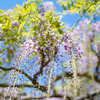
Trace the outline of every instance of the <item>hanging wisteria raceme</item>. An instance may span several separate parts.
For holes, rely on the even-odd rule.
[[[72,55],[73,51],[75,55],[76,55],[77,59],[82,57],[83,51],[76,39],[74,34],[69,32],[68,30],[63,36],[61,40],[63,41],[63,45],[66,52],[68,54]]]
[[[2,95],[3,93],[4,97],[8,97],[6,96],[10,97],[12,94],[13,99],[14,98],[18,97],[18,92],[19,94],[18,88],[14,88],[14,91],[12,93],[12,89],[8,87],[7,88],[3,88],[2,91]]]
[[[90,68],[95,66],[98,61],[98,59],[97,55],[95,55],[94,51],[95,52],[98,54],[100,50],[99,47],[100,49],[100,41],[97,39],[100,35],[99,31],[100,33],[100,22],[98,21],[95,23],[91,23],[89,26],[89,20],[86,18],[84,18],[82,22],[81,20],[79,24],[75,29],[74,31],[73,29],[73,34],[75,34],[77,36],[81,37],[79,41],[79,43],[82,43],[80,44],[85,45],[85,47],[81,46],[80,45],[80,49],[81,47],[83,48],[82,52],[83,52],[82,60],[83,64],[80,64],[80,68],[86,69],[85,70],[85,71],[87,70],[87,66],[91,66]],[[94,52],[90,52],[91,50],[91,48]],[[90,65],[91,62],[90,61],[92,61],[92,65]],[[87,61],[89,58],[89,62],[87,62]]]

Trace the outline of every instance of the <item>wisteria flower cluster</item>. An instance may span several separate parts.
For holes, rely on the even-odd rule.
[[[75,38],[74,34],[67,31],[65,35],[63,35],[62,42],[63,40],[63,45],[65,49],[68,54],[72,55],[72,53],[76,54],[76,58],[77,57],[81,58],[83,53],[83,51],[82,51],[80,46]],[[74,49],[74,53],[73,51]]]
[[[51,10],[51,13],[54,9],[54,5],[53,2],[47,1],[48,2],[44,2],[43,5],[45,12],[49,10]]]
[[[52,30],[51,26],[47,20],[48,26],[47,23],[45,27],[45,24],[43,27],[41,23],[39,26],[39,30],[40,30],[38,33],[38,29],[36,32],[36,36],[32,38],[25,41],[23,45],[22,45],[20,50],[22,51],[20,52],[24,52],[25,56],[24,54],[24,57],[29,57],[30,53],[31,55],[32,53],[37,55],[37,56],[41,55],[41,50],[43,50],[46,54],[47,59],[51,59],[54,55],[54,49],[57,53],[58,51],[59,50],[61,45],[63,45],[66,52],[67,53],[71,55],[72,55],[73,50],[74,50],[74,54],[76,54],[77,59],[82,57],[82,53],[83,54],[81,49],[80,48],[79,44],[78,44],[76,39],[75,38],[74,34],[73,34],[68,31],[61,37],[63,38],[59,37],[61,38],[58,38],[58,34],[57,36],[54,30]],[[44,21],[41,22],[42,24]],[[39,32],[41,34],[38,34]],[[39,58],[41,58],[40,56]],[[46,22],[46,19],[45,21]]]
[[[3,88],[2,91],[4,95],[4,97],[8,96],[9,98],[12,94],[12,97],[17,97],[19,92],[18,89],[19,88],[14,88],[13,92],[12,89],[8,87],[7,88]]]
[[[100,33],[100,22],[98,21],[95,23],[91,23],[89,26],[89,20],[86,18],[84,18],[82,22],[81,20],[79,24],[73,32],[73,34],[77,35],[75,36],[80,36],[81,37],[79,41],[80,41],[80,43],[84,46],[85,45],[84,49],[82,46],[83,50],[83,53],[82,60],[85,66],[84,66],[81,64],[80,66],[84,67],[82,68],[86,67],[85,70],[87,69],[87,66],[91,66],[90,69],[92,66],[89,64],[92,62],[87,62],[88,59],[91,59],[89,61],[93,60],[92,61],[93,66],[98,62],[98,57],[94,54],[96,53],[91,52],[93,53],[90,52],[91,50],[97,53],[99,53],[100,51],[100,44],[99,46],[100,43],[98,37],[99,39]]]

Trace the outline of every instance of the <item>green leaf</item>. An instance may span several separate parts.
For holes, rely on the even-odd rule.
[[[28,22],[24,23],[28,26],[30,26],[30,24]]]
[[[70,9],[70,4],[67,2],[68,9]]]
[[[74,6],[74,4],[72,0],[71,5],[73,8]]]
[[[11,59],[10,58],[10,52],[9,48],[7,48],[8,54],[7,52],[7,56],[10,62]]]
[[[4,10],[0,9],[0,13],[4,13]]]
[[[62,33],[63,35],[64,31],[59,29],[58,30],[61,35]]]
[[[7,59],[6,58],[6,62],[13,62],[11,60]]]
[[[50,23],[52,23],[53,17],[50,18]]]
[[[16,48],[13,46],[14,51],[16,52]]]
[[[19,13],[18,20],[18,21],[22,19],[22,15],[20,14]]]
[[[25,22],[26,21],[22,22],[19,26],[18,34],[19,34],[22,27],[24,26]]]
[[[76,3],[75,5],[76,7],[81,8],[83,6],[80,4]]]
[[[20,33],[24,36],[28,36],[33,37],[33,34],[26,32],[22,32],[24,33]]]
[[[3,65],[3,62],[0,62],[0,65]]]
[[[14,54],[12,50],[10,50],[10,52],[14,58]]]
[[[0,60],[4,60],[4,58],[0,58]]]
[[[28,0],[28,3],[32,2],[30,1],[32,0]]]
[[[98,5],[96,9],[97,11],[100,7],[100,5]]]
[[[81,0],[75,0],[79,3],[81,3]]]
[[[16,6],[19,10],[21,7],[21,6],[17,4],[16,5]]]
[[[32,58],[32,56],[29,56],[29,58]]]
[[[66,10],[67,10],[65,6],[62,4],[63,9]]]
[[[88,22],[88,27],[90,27],[91,21]]]

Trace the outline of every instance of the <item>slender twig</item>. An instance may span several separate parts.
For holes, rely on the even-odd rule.
[[[55,76],[57,77],[53,79],[55,80],[52,80],[51,85],[52,83],[51,87],[53,87],[54,83],[59,80],[61,79],[63,74],[57,76]],[[66,77],[70,79],[73,78],[73,73],[71,72],[65,72],[64,74],[65,76],[63,77]]]
[[[19,88],[23,86],[22,85],[24,86],[22,87],[36,87],[33,85],[23,84],[16,84],[15,87]],[[0,87],[8,87],[9,85],[8,84],[4,84],[0,83]],[[10,87],[13,87],[13,85],[10,85]]]
[[[99,71],[100,60],[100,56],[98,59],[99,60],[96,67],[96,72],[94,74],[94,80],[99,83],[100,83],[100,79],[98,78],[99,74],[100,76]]]
[[[0,66],[0,70],[1,69],[5,71],[11,71],[12,70],[19,71],[19,73],[23,74],[29,79],[30,79],[31,82],[34,80],[26,73],[22,70],[22,71],[18,69],[13,67],[9,68],[5,68]],[[48,91],[47,90],[47,87],[42,85],[41,84],[39,89],[44,92]],[[35,85],[33,81],[34,86],[32,87],[37,88],[38,88],[39,83],[37,82],[36,81]],[[17,86],[19,85],[14,85]],[[6,86],[6,85],[5,84],[5,86]]]
[[[85,72],[83,73],[77,73],[77,76],[84,77],[91,79],[92,79],[92,76],[87,73],[89,72]]]
[[[77,21],[72,27],[70,30],[70,33],[76,25],[80,20],[86,12],[95,2],[94,0],[87,8],[85,11],[84,9],[84,11],[81,15]]]
[[[92,76],[87,73],[89,72],[79,73],[78,71],[77,76],[81,77],[85,77],[91,79],[92,79]],[[71,72],[65,72],[64,74],[65,76],[63,77],[67,77],[69,79],[74,78],[73,73]],[[53,85],[56,81],[57,81],[61,79],[63,74],[57,76],[56,77],[54,80],[52,80],[51,84],[52,82],[52,87]]]
[[[23,96],[19,99],[22,100],[27,100],[36,99],[37,97],[31,97],[27,96]],[[57,98],[60,99],[58,98],[62,99],[64,97],[61,95],[51,95],[50,98],[54,98],[52,97]],[[42,99],[46,99],[48,97],[46,96],[41,96],[43,97],[38,97],[38,99],[41,100]],[[69,97],[68,96],[68,98],[69,98]]]
[[[91,49],[98,58],[99,58],[98,52],[97,54],[96,51],[92,48],[92,44],[91,46]]]
[[[92,96],[100,94],[100,88],[99,90],[93,91],[89,93],[88,94],[88,95],[81,96],[74,99],[73,97],[69,96],[66,96],[66,99],[68,100],[82,100]],[[20,100],[27,100],[36,99],[37,97],[32,97],[26,96],[21,96]],[[50,98],[54,98],[53,97],[57,99],[58,98],[62,99],[64,97],[61,95],[56,95],[58,94],[54,95],[51,95]],[[41,96],[43,97],[38,97],[38,100],[39,99],[42,100],[40,99],[45,99],[47,97],[45,96]],[[73,98],[73,99],[72,99],[72,98]]]
[[[32,78],[26,73],[22,70],[22,71],[17,68],[14,67],[6,68],[0,66],[0,70],[1,69],[5,71],[11,71],[12,70],[19,71],[19,73],[23,74],[32,81]]]
[[[93,91],[89,93],[86,95],[75,98],[75,100],[85,100],[87,98],[92,97],[98,94],[100,94],[100,88],[99,90]],[[89,100],[90,100],[90,99],[89,98]]]

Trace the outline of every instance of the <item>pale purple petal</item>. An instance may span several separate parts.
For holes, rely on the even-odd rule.
[[[46,1],[48,2],[44,2],[43,5],[45,12],[51,9],[51,13],[53,11],[54,7],[54,6],[53,2]]]

